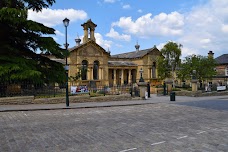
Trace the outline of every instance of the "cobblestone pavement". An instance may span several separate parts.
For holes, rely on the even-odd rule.
[[[87,109],[67,109],[61,110],[2,112],[0,114],[0,152],[6,152],[10,151],[15,152],[19,151],[24,152],[58,152],[62,151],[87,152],[172,152],[228,152],[228,110],[219,110],[192,106],[164,103],[118,107],[93,108]]]

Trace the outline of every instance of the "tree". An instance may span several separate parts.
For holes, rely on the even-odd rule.
[[[77,81],[81,78],[82,78],[83,73],[87,73],[89,71],[88,68],[80,67],[78,67],[78,72],[74,74],[76,75],[74,76],[70,76],[69,79],[71,82],[73,86],[73,83]]]
[[[180,70],[178,70],[177,74],[180,79],[185,80],[190,80],[194,77],[196,79],[200,82],[205,81],[203,80],[208,80],[212,79],[213,76],[216,75],[216,71],[214,70],[216,66],[216,62],[214,58],[212,57],[206,57],[198,55],[191,55],[193,56],[189,56],[185,57],[185,61],[184,59],[183,62],[180,67]],[[192,71],[195,70],[195,73]]]
[[[53,38],[48,35],[55,34],[55,29],[47,27],[40,23],[35,22],[27,19],[28,9],[31,9],[35,11],[40,11],[44,8],[47,8],[53,4],[56,0],[1,0],[0,5],[0,81],[25,81],[29,80],[49,83],[50,82],[63,82],[65,78],[64,68],[63,68],[62,64],[53,61],[46,57],[36,53],[38,51],[49,53],[58,58],[63,58],[66,54],[64,49],[60,48],[60,45],[55,42]]]
[[[183,45],[172,42],[168,42],[161,50],[161,52],[162,56],[158,59],[158,74],[161,79],[163,79],[167,78],[172,77],[173,81],[173,87],[175,87],[175,76],[174,71],[175,73],[176,69],[180,63],[181,49],[182,46]]]

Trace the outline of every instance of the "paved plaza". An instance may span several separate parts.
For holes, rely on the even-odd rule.
[[[228,98],[212,99],[211,100],[166,102],[159,102],[155,104],[143,104],[139,105],[90,108],[63,109],[49,110],[25,111],[18,111],[0,112],[0,151],[3,152],[21,152],[38,152],[42,151],[53,152],[67,151],[72,152],[160,152],[228,152]]]

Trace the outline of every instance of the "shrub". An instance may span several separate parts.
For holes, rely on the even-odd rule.
[[[181,89],[177,88],[172,88],[172,91],[181,91]]]
[[[192,88],[187,88],[187,91],[192,91]]]

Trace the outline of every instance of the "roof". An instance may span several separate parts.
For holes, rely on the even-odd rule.
[[[108,61],[108,66],[136,66],[138,65],[130,61]]]
[[[143,50],[136,51],[120,54],[113,55],[110,57],[117,58],[129,58],[127,59],[132,58],[132,59],[135,58],[140,58],[146,55],[150,52],[155,50],[159,51],[158,50],[155,45],[153,48],[151,48]]]
[[[56,59],[50,58],[52,61],[58,62],[62,64],[65,64],[66,60],[64,59],[60,59],[54,58]]]
[[[228,54],[224,54],[216,58],[215,59],[218,64],[228,64]]]
[[[53,61],[63,64],[65,64],[66,61],[64,57],[64,59],[58,58],[57,58],[53,55],[49,53],[44,53],[46,54],[42,54],[40,55],[48,58]]]
[[[110,54],[110,52],[106,51],[104,48],[99,45],[94,41],[92,40],[90,40],[86,42],[79,45],[80,46],[75,46],[71,48],[68,49],[70,53],[71,52],[77,49],[78,49],[87,45],[91,45],[89,44],[95,45],[101,49],[101,51],[102,49],[104,53]]]

